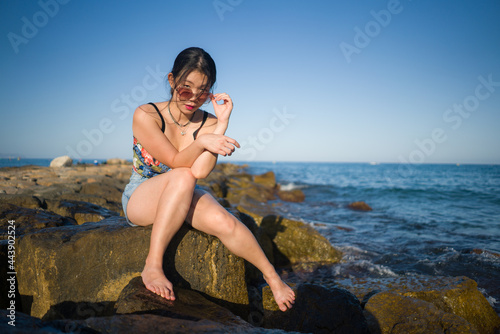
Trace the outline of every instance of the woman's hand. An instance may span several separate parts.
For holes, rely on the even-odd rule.
[[[233,108],[233,104],[231,99],[228,94],[224,93],[218,93],[212,95],[211,99],[216,116],[219,122],[227,126]],[[223,104],[218,104],[217,101],[223,101]]]
[[[219,154],[224,156],[228,155],[230,156],[234,152],[236,147],[240,148],[239,143],[235,140],[231,138],[224,135],[216,134],[201,134],[196,140],[200,141],[201,145],[208,151],[215,154]]]

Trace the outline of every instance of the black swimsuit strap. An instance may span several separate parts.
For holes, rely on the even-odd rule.
[[[160,117],[162,122],[162,126],[161,129],[163,133],[165,130],[165,122],[163,117],[159,110],[155,104],[150,102],[151,103],[147,103],[153,106],[156,110]]]
[[[200,126],[193,134],[193,138],[196,139],[198,133],[203,126],[206,121],[208,117],[208,112],[204,111],[203,119]]]

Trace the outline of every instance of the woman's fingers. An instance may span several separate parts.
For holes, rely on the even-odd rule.
[[[219,153],[225,156],[226,155],[230,155],[234,152],[236,148],[240,148],[240,144],[235,140],[229,137],[224,137],[223,139],[221,151],[223,153]]]
[[[240,144],[234,139],[229,137],[226,137],[226,140],[230,143],[234,145],[238,148],[240,148]]]
[[[210,134],[204,134],[196,140],[203,140],[203,146],[209,151],[216,154],[226,155],[231,154],[235,151],[236,148],[240,148],[240,144],[234,139],[224,135]]]

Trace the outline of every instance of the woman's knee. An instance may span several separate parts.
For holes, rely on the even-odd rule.
[[[222,209],[215,213],[213,217],[213,227],[215,231],[215,235],[217,236],[232,235],[236,228],[238,223],[239,223],[235,217],[224,209]]]
[[[168,173],[171,173],[171,178],[170,182],[173,182],[178,189],[193,189],[196,183],[196,179],[193,175],[190,168],[177,168],[172,170]]]

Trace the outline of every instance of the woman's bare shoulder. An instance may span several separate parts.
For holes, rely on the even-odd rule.
[[[205,126],[209,127],[217,124],[217,117],[214,115],[206,111],[205,112],[207,115],[207,119],[205,123]]]
[[[151,119],[159,120],[160,118],[156,109],[153,105],[148,103],[149,104],[144,104],[137,107],[134,113],[134,119],[148,119],[153,118]],[[161,111],[163,108],[163,102],[158,102],[160,103],[154,103],[159,110]],[[145,117],[145,116],[149,116],[150,117]]]
[[[133,118],[133,125],[137,125],[149,127],[155,124],[160,128],[162,123],[160,116],[153,105],[149,104],[144,104],[137,107],[134,113]],[[163,104],[162,102],[155,104],[160,111],[162,110]]]

